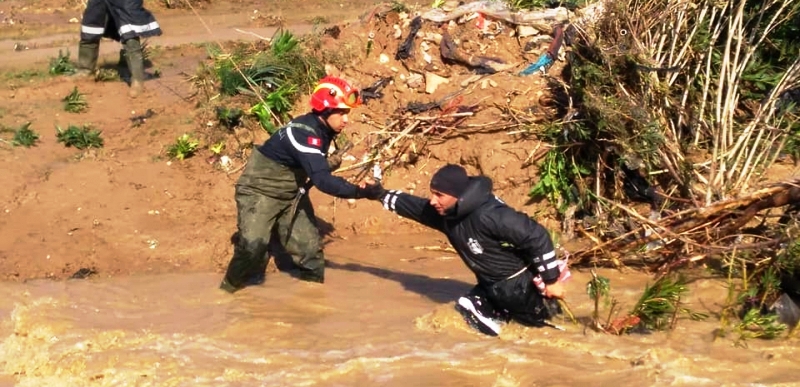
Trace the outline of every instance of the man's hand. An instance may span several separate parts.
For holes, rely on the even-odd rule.
[[[327,159],[328,164],[332,172],[336,170],[341,166],[342,160],[341,154],[338,152],[334,152],[334,153],[328,156]]]
[[[376,181],[370,178],[365,178],[363,181],[358,184],[358,187],[362,189],[366,188],[369,185],[375,185],[376,183]]]
[[[386,191],[380,183],[374,182],[370,183],[371,179],[367,179],[367,180],[359,184],[359,188],[357,194],[357,199],[364,198],[371,200],[378,200],[383,197]]]
[[[545,286],[544,296],[550,298],[563,299],[565,295],[565,291],[562,280]]]

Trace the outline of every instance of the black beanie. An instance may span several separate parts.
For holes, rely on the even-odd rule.
[[[467,187],[469,182],[469,178],[465,169],[458,165],[452,164],[448,164],[439,169],[433,176],[430,183],[430,188],[432,189],[458,198],[463,194]]]

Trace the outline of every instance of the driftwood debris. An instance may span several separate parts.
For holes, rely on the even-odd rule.
[[[602,242],[595,237],[590,238],[595,242],[594,246],[573,252],[572,265],[623,266],[647,266],[659,272],[665,272],[689,262],[696,262],[718,254],[735,250],[742,251],[769,248],[786,242],[787,235],[765,235],[746,231],[745,226],[753,222],[763,211],[800,203],[800,178],[789,181],[774,184],[741,197],[719,201],[707,206],[688,209],[666,216],[658,220],[651,220],[639,214],[634,210],[616,203],[611,204],[638,222],[638,226],[626,233]]]

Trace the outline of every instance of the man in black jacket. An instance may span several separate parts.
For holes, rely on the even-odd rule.
[[[528,326],[545,326],[545,320],[560,312],[554,299],[563,297],[564,291],[561,280],[567,272],[566,266],[557,259],[551,239],[546,229],[526,215],[511,208],[492,194],[492,180],[483,176],[469,177],[463,167],[451,164],[443,167],[434,174],[430,184],[431,196],[430,200],[393,190],[384,192],[380,198],[384,208],[444,233],[465,264],[476,276],[477,284],[468,294],[459,298],[455,306],[470,325],[486,334],[495,336],[500,333],[502,320],[513,320]]]
[[[281,243],[292,256],[296,267],[295,275],[302,280],[323,283],[325,262],[313,208],[307,192],[313,185],[326,194],[341,198],[364,198],[377,199],[383,190],[378,184],[357,186],[331,174],[332,168],[327,157],[332,142],[348,123],[347,115],[360,101],[358,91],[342,79],[327,75],[316,87],[309,102],[313,111],[294,119],[275,133],[261,146],[255,149],[245,169],[236,184],[235,198],[238,212],[237,221],[239,237],[220,288],[233,293],[262,276],[268,260],[268,247],[273,230],[277,231]]]

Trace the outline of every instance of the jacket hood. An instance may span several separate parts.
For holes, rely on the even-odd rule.
[[[485,176],[471,176],[469,179],[469,183],[466,189],[459,199],[451,216],[457,218],[465,217],[493,197],[492,191],[493,187],[493,183],[491,179]]]

